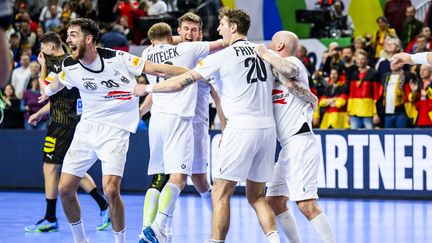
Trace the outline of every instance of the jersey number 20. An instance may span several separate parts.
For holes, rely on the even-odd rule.
[[[247,82],[248,84],[257,82],[257,80],[264,82],[265,82],[267,78],[267,74],[265,64],[263,60],[261,58],[257,57],[250,57],[246,59],[245,59],[244,63],[245,67],[250,68],[248,69],[247,78]]]

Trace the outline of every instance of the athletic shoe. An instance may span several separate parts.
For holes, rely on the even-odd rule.
[[[105,210],[100,212],[101,220],[101,224],[95,228],[99,231],[102,230],[106,228],[110,225],[111,222],[110,217],[109,210],[108,208]]]
[[[146,243],[144,242],[153,243],[167,243],[169,239],[168,238],[164,233],[158,230],[154,230],[154,229],[150,227],[146,227],[146,229],[145,227],[140,235],[139,234],[140,239],[139,243]]]
[[[55,222],[49,222],[49,221],[45,219],[40,219],[36,224],[28,226],[25,227],[25,232],[57,232],[59,228],[58,221],[57,219]]]

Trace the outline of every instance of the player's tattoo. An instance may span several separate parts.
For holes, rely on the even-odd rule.
[[[282,75],[288,78],[292,78],[295,77],[299,75],[299,69],[294,63],[289,60],[280,57],[272,54],[269,52],[265,53],[267,54],[262,55],[262,59],[263,59],[268,62],[272,66],[273,70],[279,73],[279,75]]]
[[[188,74],[191,76],[181,81],[180,82],[182,88],[184,88],[194,83],[195,81],[196,83],[196,81],[193,75],[192,74]]]
[[[279,81],[280,81],[287,87],[290,93],[304,101],[311,104],[315,107],[318,100],[316,96],[306,87],[302,84],[293,79],[290,79],[284,76],[285,75],[278,75]]]

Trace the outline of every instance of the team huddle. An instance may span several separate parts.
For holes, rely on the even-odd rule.
[[[220,9],[218,30],[222,40],[202,42],[202,23],[199,16],[188,12],[179,19],[178,36],[173,36],[171,27],[164,23],[155,24],[149,29],[148,36],[152,44],[138,57],[125,52],[96,47],[99,29],[93,20],[81,18],[71,20],[66,42],[72,51],[70,56],[57,52],[59,37],[51,36],[44,41],[39,61],[42,65],[41,79],[43,93],[40,100],[50,99],[51,104],[30,118],[29,122],[36,122],[44,115],[65,106],[63,102],[55,102],[56,97],[62,96],[72,108],[65,111],[66,117],[73,117],[73,123],[50,125],[45,145],[44,176],[52,181],[46,188],[47,204],[47,215],[34,225],[26,227],[26,231],[54,231],[58,229],[55,213],[55,201],[59,192],[75,243],[87,242],[76,192],[79,186],[91,194],[100,207],[101,223],[96,229],[102,230],[111,223],[116,243],[125,242],[125,221],[124,206],[120,194],[120,186],[125,166],[130,134],[136,131],[140,117],[151,110],[149,130],[150,156],[148,174],[154,177],[145,197],[142,228],[138,241],[155,243],[176,242],[171,227],[176,202],[189,177],[212,213],[211,238],[205,242],[225,242],[230,223],[230,199],[238,182],[246,182],[246,197],[256,214],[269,243],[280,242],[277,221],[290,242],[301,242],[295,218],[287,206],[287,200],[294,201],[324,243],[336,242],[326,215],[318,207],[317,182],[318,170],[321,159],[320,146],[312,130],[312,116],[318,100],[309,89],[307,70],[295,55],[299,40],[294,33],[285,30],[275,33],[268,48],[248,41],[247,36],[250,25],[249,15],[241,9]],[[215,181],[211,186],[207,179],[208,110],[210,94],[215,101],[223,132],[218,158],[213,167]],[[103,189],[106,199],[98,191],[87,171],[97,159],[101,160]],[[61,59],[61,70],[46,64],[54,55]],[[149,84],[137,84],[135,77],[145,73]],[[277,139],[283,147],[276,162],[274,157]],[[139,96],[146,96],[143,103],[139,106]],[[60,141],[66,145],[59,149]],[[63,163],[59,180],[59,167]],[[53,155],[57,162],[52,162]]]

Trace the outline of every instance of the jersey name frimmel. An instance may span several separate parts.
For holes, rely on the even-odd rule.
[[[181,43],[177,45],[165,44],[158,44],[154,46],[151,46],[144,50],[141,58],[157,63],[162,63],[190,68],[194,68],[198,61],[208,55],[209,51],[209,44],[206,42],[189,42],[185,43]],[[183,117],[193,117],[195,114],[195,108],[197,100],[197,85],[193,84],[186,88],[180,92],[168,93],[152,93],[153,102],[151,110],[152,114],[159,113],[165,113],[174,114]],[[147,78],[150,84],[152,84],[165,81],[165,79],[147,74]]]
[[[58,123],[64,125],[75,125],[79,121],[80,115],[80,111],[79,107],[81,103],[81,101],[78,89],[74,88],[70,90],[63,89],[54,95],[50,97],[50,115],[52,122]],[[45,55],[47,70],[47,74],[53,73],[58,74],[62,71],[62,63],[66,56],[66,55],[55,56]],[[54,76],[56,75],[48,75],[46,80],[46,85],[52,80],[48,77]]]
[[[257,56],[253,50],[256,45],[247,41],[241,40],[218,52],[209,56],[201,61],[194,70],[201,74],[205,80],[215,76],[220,77],[214,81],[217,86],[221,101],[222,108],[227,119],[227,127],[251,129],[262,128],[269,128],[275,126],[272,109],[271,94],[273,86],[274,80],[270,65]]]
[[[137,129],[139,119],[138,98],[133,95],[133,90],[137,83],[135,77],[141,74],[146,61],[139,57],[131,55],[126,52],[113,50],[105,48],[97,48],[98,56],[96,60],[101,62],[101,70],[92,70],[83,65],[77,60],[67,57],[63,63],[63,70],[60,76],[60,81],[69,89],[76,86],[79,89],[84,107],[81,119],[85,119],[133,132]]]
[[[277,129],[277,136],[280,142],[288,138],[297,133],[306,121],[311,129],[312,128],[311,123],[313,112],[311,104],[310,104],[291,94],[288,90],[280,81],[276,80],[272,94],[273,108]],[[287,57],[286,59],[295,64],[299,69],[299,75],[294,79],[309,89],[308,76],[306,68],[298,58],[294,57]]]

